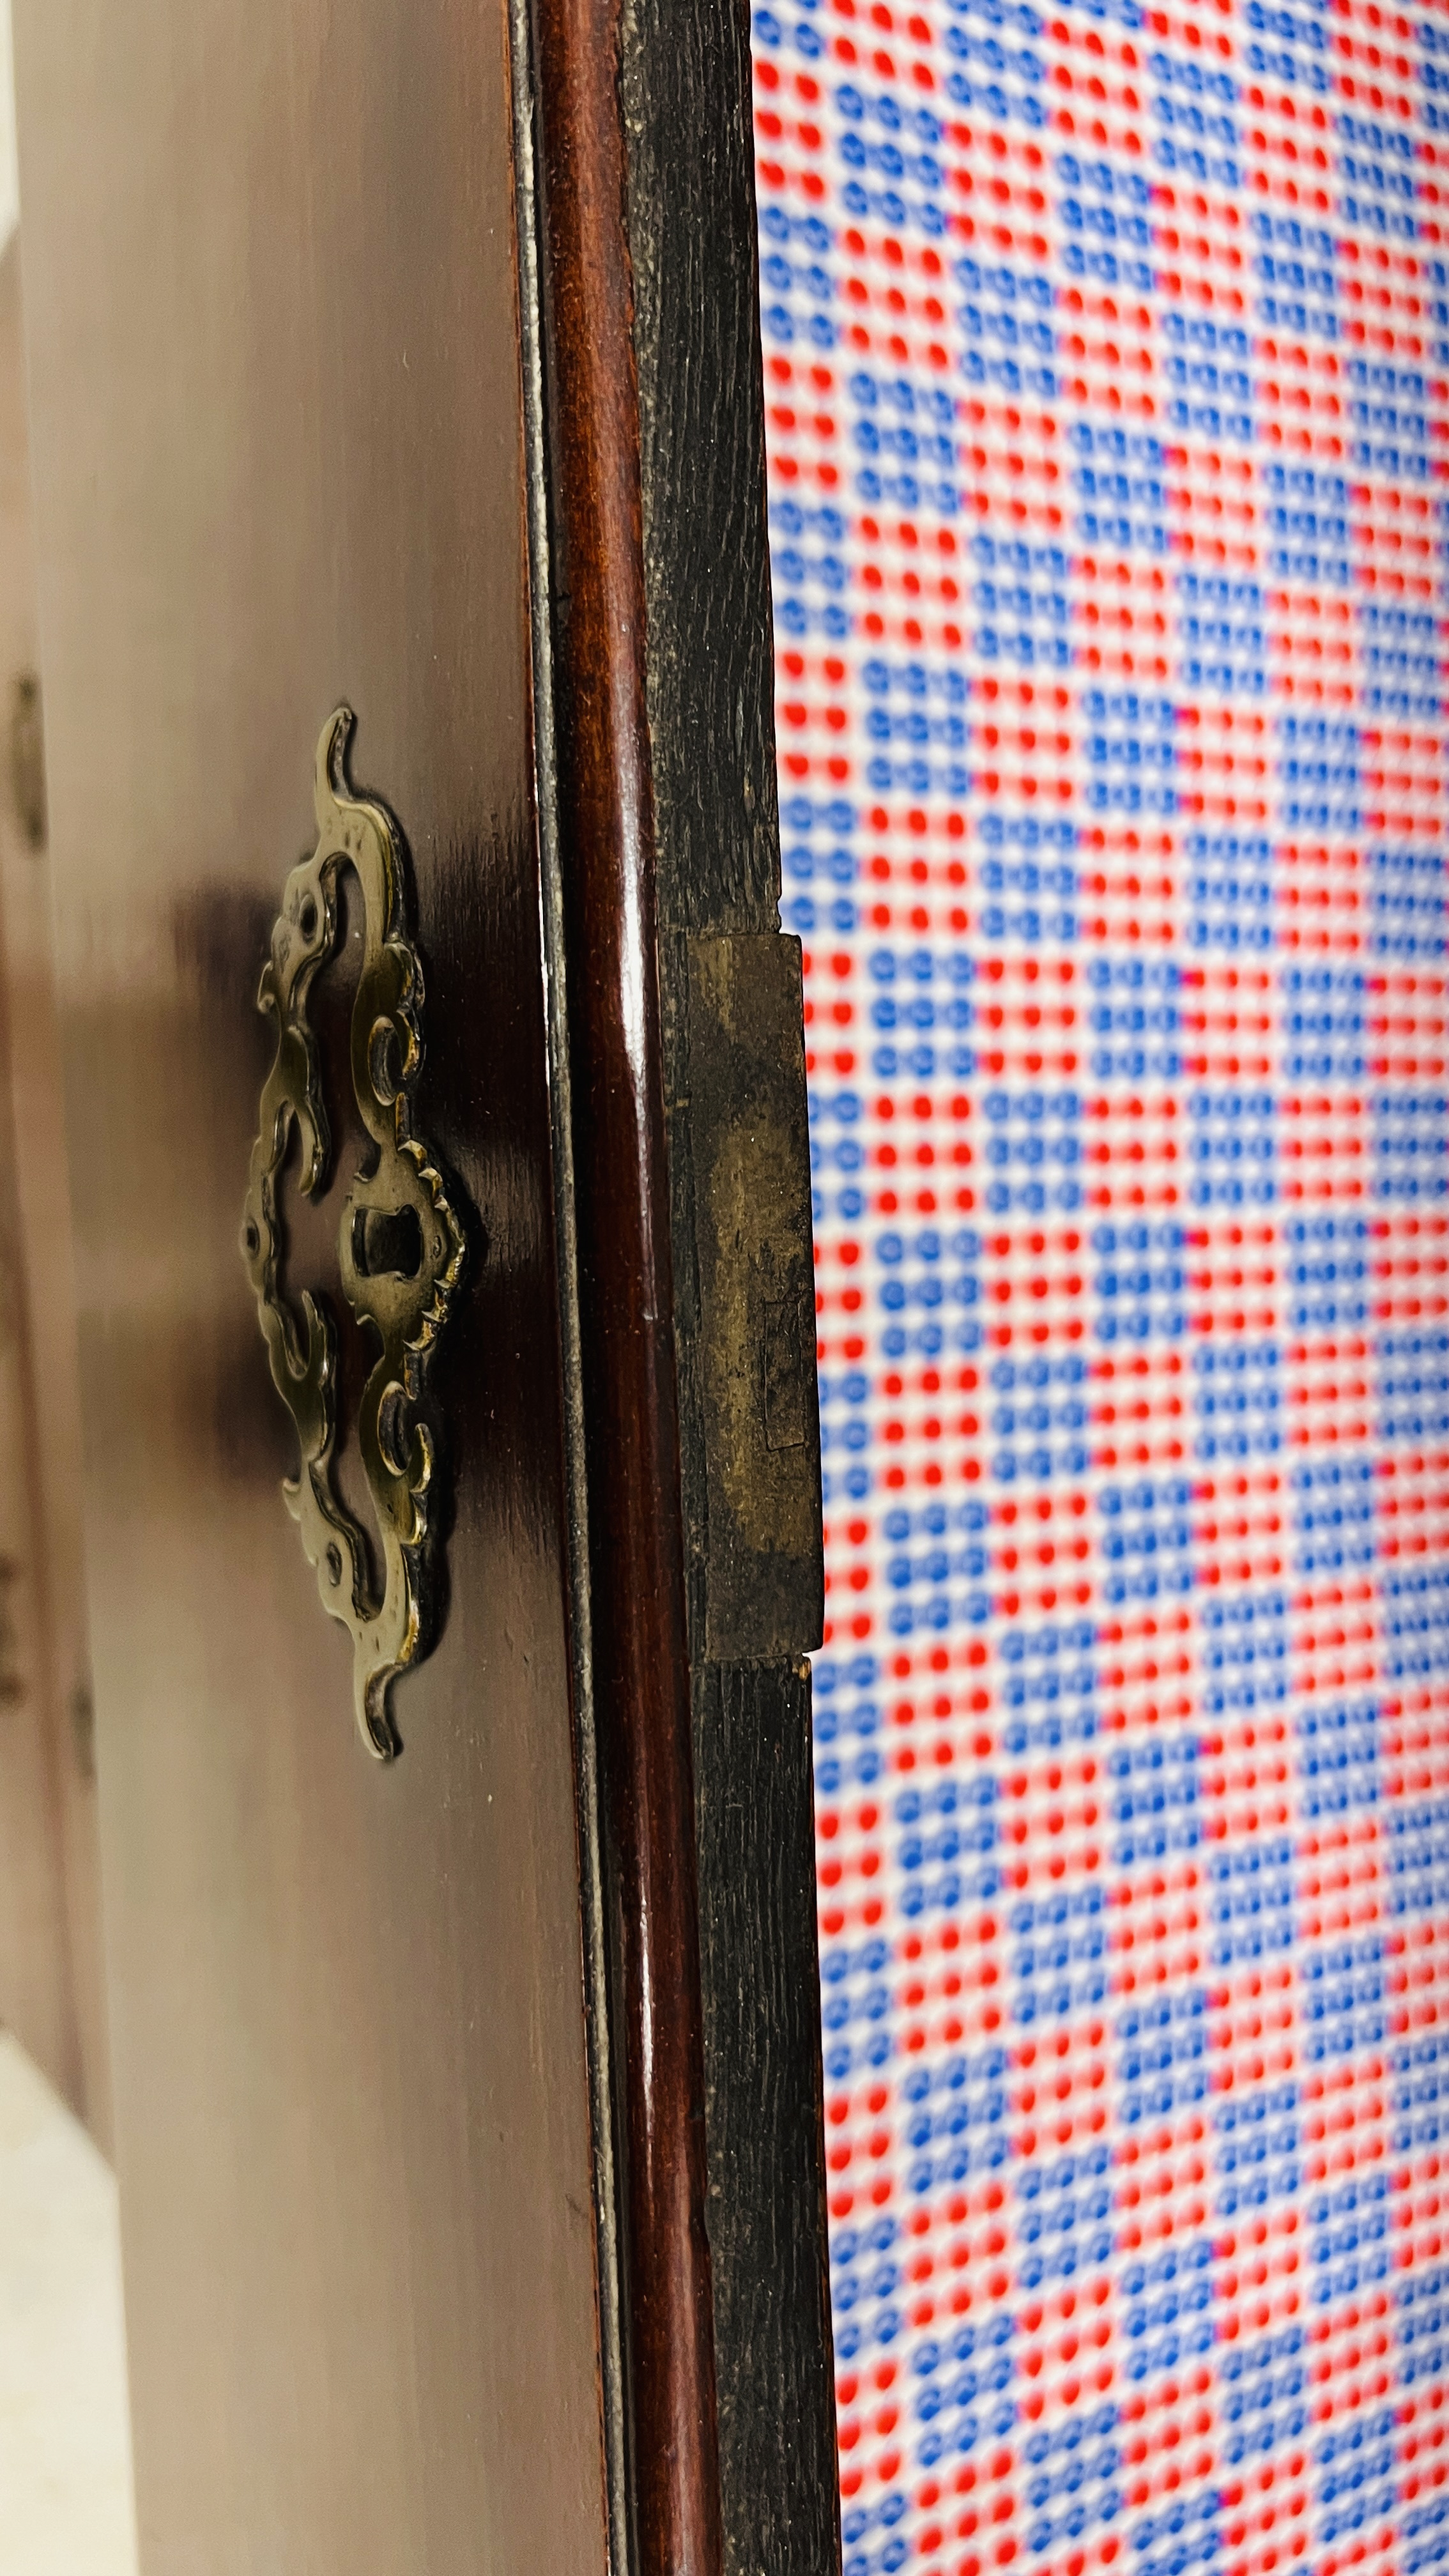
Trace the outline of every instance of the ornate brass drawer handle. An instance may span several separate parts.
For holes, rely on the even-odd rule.
[[[283,1488],[326,1610],[346,1626],[354,1643],[354,1707],[363,1742],[380,1759],[401,1749],[389,1710],[390,1684],[426,1650],[429,1491],[434,1465],[432,1441],[415,1410],[464,1265],[464,1236],[426,1142],[413,1128],[412,1094],[422,1062],[423,981],[418,956],[406,930],[407,858],[400,830],[381,803],[351,794],[345,772],[353,712],[342,706],[327,720],[318,743],[315,782],[317,849],[288,878],[257,1000],[277,1024],[277,1054],[264,1089],[242,1227],[242,1249],[276,1386],[291,1411],[300,1442],[300,1473]],[[352,1312],[382,1343],[358,1407],[358,1439],[380,1542],[383,1583],[375,1599],[365,1536],[336,1493],[331,1469],[336,1423],[337,1331],[325,1301],[303,1292],[304,1347],[294,1313],[277,1292],[282,1233],[277,1184],[294,1124],[300,1134],[302,1191],[315,1196],[326,1181],[331,1151],[308,1005],[313,982],[336,946],[338,874],[350,865],[361,886],[365,909],[364,956],[351,1019],[350,1063],[358,1111],[377,1152],[374,1169],[358,1171],[346,1195],[339,1231],[340,1278]]]

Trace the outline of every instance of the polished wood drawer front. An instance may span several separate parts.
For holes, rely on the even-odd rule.
[[[40,0],[17,11],[47,726],[78,1256],[104,1859],[139,2501],[147,2576],[602,2570],[606,2551],[582,1929],[570,1695],[564,1450],[542,971],[508,25],[502,6],[407,0],[203,2]],[[355,710],[351,781],[395,814],[409,854],[426,1010],[416,1121],[455,1190],[467,1259],[421,1403],[432,1433],[438,1581],[431,1650],[392,1685],[400,1756],[375,1763],[357,1740],[349,1637],[324,1613],[280,1485],[297,1471],[297,1437],[273,1390],[239,1238],[258,1106],[277,1036],[255,999],[285,878],[316,840],[312,761],[320,727],[341,704]],[[364,1530],[371,1505],[352,1436],[367,1361],[340,1294],[338,1211],[364,1156],[347,1090],[347,1016],[363,929],[355,888],[314,1002],[334,1169],[313,1207],[287,1164],[285,1294],[318,1288],[339,1318],[337,1492]]]

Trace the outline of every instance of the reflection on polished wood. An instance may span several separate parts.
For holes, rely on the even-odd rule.
[[[536,24],[550,515],[558,612],[551,641],[559,723],[558,783],[575,1109],[594,1671],[609,1887],[613,2014],[627,2249],[630,2509],[640,2564],[649,2576],[719,2576],[723,2565],[704,2118],[703,2030],[678,1406],[658,970],[653,798],[648,734],[638,415],[620,96],[621,0],[542,0]]]

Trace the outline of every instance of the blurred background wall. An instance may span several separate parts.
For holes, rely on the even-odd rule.
[[[54,983],[23,349],[18,188],[7,7],[0,1],[0,2020],[106,2147],[109,2134],[91,1713],[83,1595],[80,1432],[71,1251]]]

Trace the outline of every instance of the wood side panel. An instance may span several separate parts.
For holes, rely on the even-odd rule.
[[[762,1504],[783,1458],[762,1459],[764,1381],[722,1389],[708,1358],[734,1339],[720,1298],[758,1315],[780,1291],[786,1242],[809,1280],[809,1186],[801,1031],[778,1018],[762,1091],[772,1117],[751,1119],[749,1047],[719,1080],[717,1035],[690,982],[704,942],[737,941],[741,992],[753,979],[762,1032],[783,961],[767,969],[763,951],[777,929],[780,882],[748,9],[740,0],[626,0],[624,106],[640,399],[648,702],[656,814],[671,1203],[690,1619],[723,2541],[729,2576],[816,2576],[840,2562],[840,2530],[826,2226],[808,1653],[818,1642],[823,1579],[812,1317],[805,1315],[800,1403],[808,1445],[795,1455],[788,1543],[772,1548]],[[731,1278],[720,1261],[711,1197],[724,1135],[730,1142],[774,1222],[739,1227]],[[797,1157],[788,1179],[773,1167],[788,1136]],[[749,1498],[742,1521],[728,1487]]]
[[[104,1870],[140,2520],[146,2576],[463,2576],[603,2569],[605,2534],[566,1606],[562,1441],[535,834],[506,16],[501,7],[395,0],[137,0],[20,0],[17,39],[46,686],[77,1243]],[[448,1610],[436,1652],[396,1693],[402,1758],[372,1763],[354,1733],[347,1639],[324,1616],[278,1487],[294,1461],[237,1246],[269,1034],[254,1001],[283,876],[312,841],[311,761],[320,723],[345,698],[358,710],[354,776],[394,807],[413,849],[429,1038],[418,1108],[469,1213],[469,1280],[435,1385],[448,1503]],[[328,1233],[306,1237],[327,1285]]]
[[[760,352],[748,9],[737,0],[627,0],[623,94],[628,144],[628,211],[641,408],[641,503],[647,603],[648,684],[661,920],[694,933],[777,929],[780,873],[774,726],[772,620],[766,516],[763,377]]]
[[[742,2576],[824,2576],[840,2558],[840,2521],[824,2204],[825,2140],[820,2048],[801,2043],[820,2017],[810,1762],[810,1676],[803,1662],[791,1670],[776,1663],[704,1667],[698,1682],[700,1872],[714,1899],[705,1933],[706,2061],[726,2565]]]

